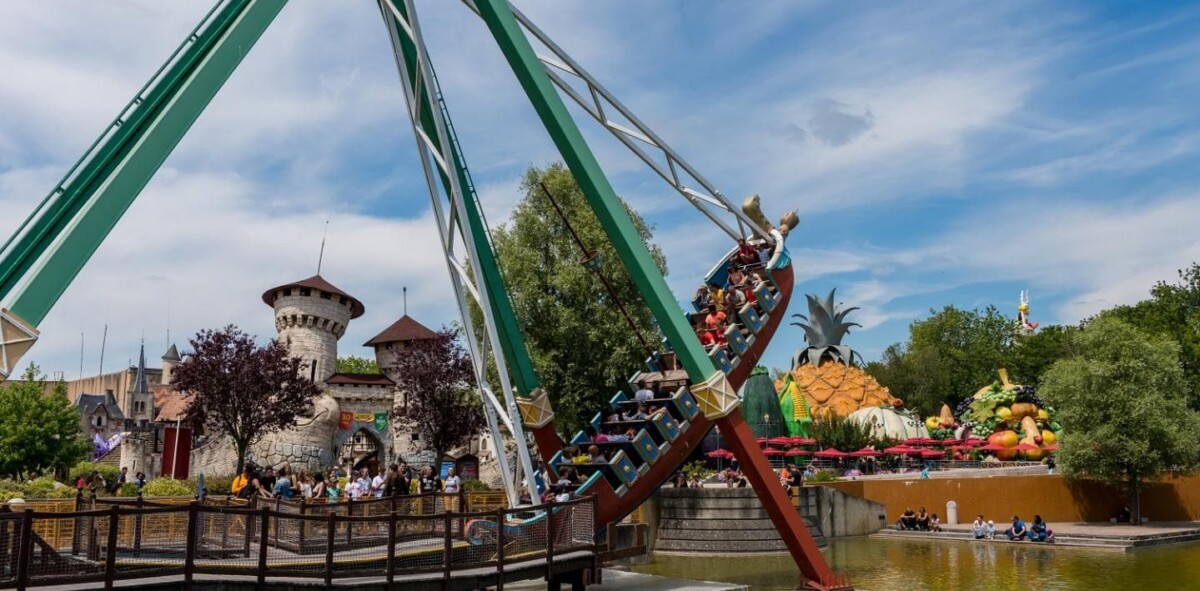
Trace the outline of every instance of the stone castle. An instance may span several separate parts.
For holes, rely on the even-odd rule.
[[[315,399],[310,412],[297,419],[294,427],[266,436],[250,448],[247,458],[260,465],[324,468],[336,465],[373,468],[404,460],[411,464],[438,463],[407,420],[408,396],[396,386],[395,361],[409,343],[435,337],[435,333],[406,314],[363,345],[372,348],[381,374],[337,373],[338,344],[351,321],[366,312],[362,302],[317,275],[265,291],[261,300],[273,309],[278,340],[288,346],[291,354],[304,362],[310,378],[321,386],[322,393]],[[163,359],[162,369],[158,372],[140,367],[139,372],[155,374],[153,399],[156,425],[171,425],[187,409],[180,394],[160,384],[169,384],[171,372],[181,361],[173,345]],[[199,436],[190,455],[190,474],[228,475],[236,468],[236,454],[228,438]],[[451,451],[441,462],[454,461],[462,475],[490,481],[498,478],[490,438],[482,433],[465,446]],[[121,465],[156,472],[152,445],[139,445],[127,438],[121,451]],[[132,401],[141,394],[131,394],[125,398]]]

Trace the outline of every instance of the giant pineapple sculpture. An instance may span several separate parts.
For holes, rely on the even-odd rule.
[[[889,391],[855,363],[862,358],[849,347],[842,344],[842,338],[858,323],[844,321],[847,315],[858,308],[852,307],[839,310],[834,301],[835,289],[831,291],[824,301],[814,295],[807,295],[808,314],[793,314],[804,322],[791,323],[804,329],[808,346],[795,353],[790,374],[792,381],[807,399],[812,414],[815,418],[830,413],[845,417],[861,408],[899,405],[899,401],[891,396]],[[777,389],[785,386],[786,379],[776,382]]]

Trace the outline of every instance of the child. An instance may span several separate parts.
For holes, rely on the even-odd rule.
[[[995,538],[995,526],[993,520],[988,520],[987,524],[986,535],[986,539],[990,540]]]
[[[940,519],[936,513],[932,514],[930,522],[930,530],[934,532],[939,532],[943,530],[940,526]]]

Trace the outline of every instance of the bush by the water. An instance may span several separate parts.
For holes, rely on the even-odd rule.
[[[805,478],[805,482],[809,483],[822,482],[832,482],[838,479],[836,472],[831,470],[818,470],[813,476]]]

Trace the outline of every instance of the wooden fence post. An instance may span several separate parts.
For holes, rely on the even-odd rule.
[[[264,505],[261,510],[260,541],[257,572],[258,584],[260,588],[265,584],[265,577],[266,573],[269,535],[270,509]],[[275,523],[278,524],[278,519]]]
[[[348,548],[352,546],[352,536],[353,524],[349,519],[346,523],[346,543]],[[346,507],[347,517],[353,517],[354,513],[354,506],[355,500],[347,499]]]
[[[394,510],[394,498],[393,501],[393,510],[390,514],[388,524],[388,547],[386,571],[388,589],[391,589],[394,582],[395,568],[395,552],[397,540],[397,516]]]
[[[443,589],[448,589],[451,577],[452,561],[452,541],[451,537],[452,517],[450,511],[443,514],[444,553],[443,560],[444,577],[443,582]]]
[[[546,577],[548,581],[554,576],[552,571],[554,552],[554,538],[555,534],[554,525],[554,502],[552,496],[550,500],[546,505],[547,522],[546,529],[547,540],[546,553]]]
[[[76,516],[73,520],[72,548],[70,553],[74,556],[78,556],[82,539],[82,521],[80,517]],[[74,511],[79,512],[83,510],[83,495],[82,488],[77,488],[77,493],[75,499]]]
[[[138,510],[134,518],[134,523],[133,546],[134,556],[140,556],[141,542],[143,527],[143,520],[141,510],[143,506],[143,496],[139,489],[136,501],[136,506]]]
[[[302,554],[304,553],[305,540],[308,521],[304,519],[300,519],[298,523],[298,534],[297,551]],[[308,512],[308,503],[309,499],[302,497],[299,509],[299,513],[301,517],[305,516]]]
[[[188,506],[188,518],[187,527],[184,572],[185,587],[191,590],[195,569],[195,558],[196,550],[199,534],[199,509],[197,501],[191,501]]]
[[[505,533],[504,528],[504,509],[500,507],[497,511],[497,572],[496,591],[503,591],[504,577],[504,565],[505,555],[504,548],[505,544],[504,537]]]
[[[332,585],[334,543],[336,524],[336,512],[331,511],[328,516],[328,525],[326,542],[327,542],[325,562],[325,583],[327,587]]]
[[[33,509],[25,509],[21,516],[19,540],[15,540],[19,545],[16,549],[17,571],[16,569],[17,586],[19,591],[23,591],[27,588],[29,580],[29,566],[32,561],[33,515]]]
[[[250,512],[244,515],[244,523],[245,535],[243,552],[246,558],[250,558],[250,548],[252,540],[255,534],[255,523]],[[257,508],[258,502],[258,497],[254,496],[250,498],[249,508],[253,509]]]
[[[115,505],[110,506],[107,539],[107,543],[105,563],[105,572],[104,579],[106,591],[111,591],[115,578],[119,520],[119,505]]]

